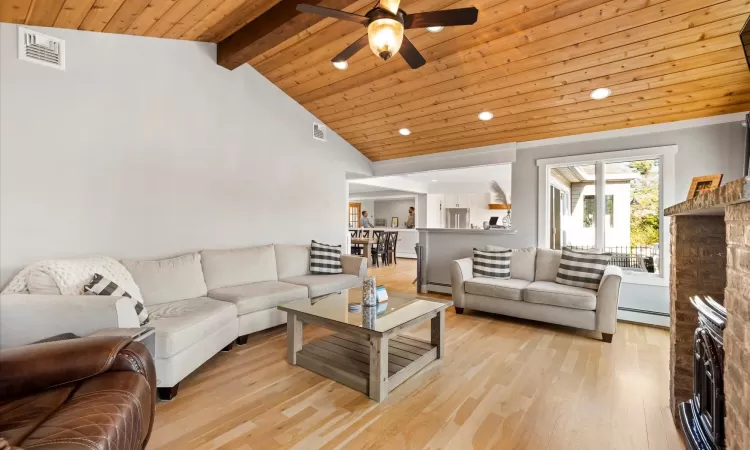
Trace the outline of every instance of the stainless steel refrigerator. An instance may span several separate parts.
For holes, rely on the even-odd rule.
[[[445,222],[447,228],[470,228],[470,208],[446,208],[446,218]]]

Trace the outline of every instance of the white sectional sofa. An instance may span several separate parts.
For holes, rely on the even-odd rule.
[[[360,286],[367,270],[366,261],[361,257],[342,255],[343,273],[334,275],[311,275],[309,271],[310,246],[294,245],[268,245],[259,247],[227,250],[209,250],[158,261],[121,261],[132,275],[140,290],[149,313],[149,326],[155,328],[155,360],[160,398],[169,399],[176,395],[179,382],[218,352],[234,343],[245,344],[249,334],[284,323],[287,316],[276,308],[279,304],[326,294]],[[103,328],[138,328],[139,324],[131,299],[117,297],[44,295],[31,293],[3,295],[0,299],[0,348],[23,345],[54,335],[68,332],[83,336]]]
[[[452,295],[457,313],[463,313],[464,308],[472,309],[526,319],[558,324],[600,332],[604,341],[610,342],[616,330],[617,314],[622,275],[621,269],[616,266],[608,265],[597,291],[555,283],[562,252],[558,250],[530,248],[526,249],[515,249],[511,257],[511,279],[473,277],[473,258],[467,258],[453,261],[451,272]]]

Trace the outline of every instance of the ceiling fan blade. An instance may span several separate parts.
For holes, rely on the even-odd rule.
[[[355,22],[363,24],[367,23],[369,19],[367,17],[339,10],[301,3],[298,4],[296,9],[301,12],[315,14],[333,18]]]
[[[360,50],[368,45],[369,43],[368,35],[366,34],[360,38],[356,41],[347,47],[340,53],[332,59],[332,62],[341,62],[346,61],[350,58]]]
[[[419,51],[416,48],[406,35],[404,35],[402,44],[400,48],[399,52],[406,61],[412,69],[416,69],[424,65],[426,61]]]
[[[407,29],[432,27],[435,26],[450,26],[471,25],[477,22],[478,16],[478,10],[474,7],[465,8],[408,14],[404,20],[404,27]]]
[[[395,15],[398,13],[400,2],[400,0],[379,0],[379,7],[388,11]]]

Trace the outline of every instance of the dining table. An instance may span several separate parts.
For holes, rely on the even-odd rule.
[[[373,238],[358,237],[356,238],[351,238],[351,244],[356,245],[363,245],[363,255],[366,259],[368,268],[372,265],[371,250],[373,245],[377,243],[377,240]]]

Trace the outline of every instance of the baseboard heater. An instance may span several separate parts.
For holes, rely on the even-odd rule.
[[[623,307],[618,307],[618,311],[623,311],[636,313],[664,317],[670,317],[669,313],[653,311],[639,309]]]

